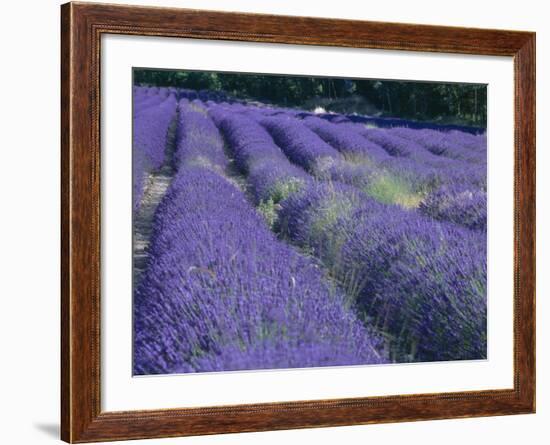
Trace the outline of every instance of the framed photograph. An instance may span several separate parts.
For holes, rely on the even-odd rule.
[[[62,179],[62,319],[61,438],[71,443],[528,413],[535,412],[535,33],[83,3],[62,5]]]

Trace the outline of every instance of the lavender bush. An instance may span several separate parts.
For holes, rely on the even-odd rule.
[[[304,170],[290,163],[281,149],[275,143],[266,130],[253,119],[244,115],[236,115],[220,108],[212,108],[210,112],[223,134],[228,146],[234,157],[236,164],[240,171],[247,175],[256,203],[270,201],[275,204],[282,200],[290,193],[300,188],[309,177]]]
[[[202,167],[181,168],[157,211],[150,251],[150,263],[134,302],[134,374],[146,374],[304,366],[347,365],[385,362],[380,340],[358,320],[340,292],[325,281],[317,266],[277,239],[267,228],[240,190],[216,173]]]
[[[326,143],[299,121],[285,116],[286,117],[274,117],[266,118],[261,121],[262,125],[268,130],[276,144],[280,146],[291,161],[297,164],[315,174],[321,172],[336,161],[341,159],[340,153],[335,149]]]
[[[462,184],[454,184],[456,185],[443,186],[430,193],[421,203],[419,207],[420,212],[435,219],[445,221],[450,221],[472,229],[477,229],[486,231],[487,225],[487,193],[483,190],[477,190]]]
[[[134,89],[134,209],[139,208],[144,177],[169,162],[174,175],[154,214],[148,243],[146,268],[134,293],[134,374],[155,374],[367,364],[395,362],[482,359],[487,357],[486,252],[487,209],[486,136],[476,129],[453,126],[423,125],[406,121],[284,108],[237,99],[223,92],[138,87]],[[177,142],[167,157],[166,133],[175,120]]]
[[[215,125],[209,117],[206,108],[199,102],[190,103],[187,99],[182,99],[179,103],[179,109],[177,131],[177,145],[174,162],[175,166],[186,165],[200,165],[224,171],[227,167],[228,161],[224,151],[224,142]]]
[[[152,94],[148,92],[147,98],[134,104],[133,133],[133,210],[138,211],[143,193],[143,181],[149,171],[160,169],[164,162],[168,131],[170,125],[175,117],[177,102],[173,93],[163,100],[159,99],[159,94]]]
[[[465,359],[484,355],[486,314],[481,310],[485,305],[485,265],[476,258],[485,248],[485,235],[475,235],[452,225],[441,224],[396,206],[387,206],[369,199],[359,191],[334,181],[330,183],[304,180],[302,175],[302,187],[279,204],[279,230],[320,259],[342,283],[348,295],[357,299],[368,317],[395,338],[394,349],[401,359],[446,360],[451,356]],[[233,119],[234,130],[228,139],[238,151],[239,141],[245,141],[248,151],[260,155],[268,145],[280,169],[285,169],[290,162],[281,158],[279,151],[253,121],[240,117]],[[301,145],[293,142],[306,140],[302,126],[288,124],[289,119],[259,119],[269,130],[278,129],[282,135],[276,140],[291,158]],[[381,253],[387,260],[392,259],[397,272],[387,280],[399,279],[399,283],[415,282],[415,274],[425,274],[429,280],[417,284],[432,286],[425,288],[386,286],[387,262],[381,260],[378,250],[383,246],[390,250]],[[423,241],[415,252],[390,253],[409,237],[415,237]],[[293,158],[306,167],[317,164],[316,153],[328,153],[312,143],[309,150],[308,163],[297,157]],[[430,313],[423,307],[436,298],[441,289],[446,289],[441,296],[448,307],[433,307]],[[452,248],[443,243],[436,244],[438,234],[445,233],[444,239],[464,241],[461,246]],[[461,273],[461,267],[457,262],[467,260],[473,265],[468,271],[474,284],[468,287],[468,277]],[[456,301],[467,306],[472,306],[474,313],[471,323],[466,323],[462,317],[465,312]],[[385,297],[385,306],[371,299],[373,293],[379,294],[385,290],[393,298]],[[363,241],[377,246],[366,258],[352,252],[365,252]],[[432,261],[420,272],[414,262],[425,256]],[[429,332],[419,309],[439,327]],[[441,287],[434,290],[429,278],[439,279]],[[374,228],[360,221],[371,221],[372,216],[377,216]],[[441,250],[446,253],[439,255],[430,254],[428,249]],[[445,264],[449,271],[443,275],[439,263]],[[446,352],[440,349],[445,342],[450,349]],[[463,341],[470,335],[471,346]],[[379,284],[380,288],[369,285],[371,281]],[[250,180],[253,190],[258,182]],[[453,287],[450,283],[459,283],[459,277],[463,281]],[[454,338],[460,338],[459,342],[453,344]],[[227,127],[227,116],[222,127]],[[421,209],[427,208],[428,199]],[[360,147],[361,139],[355,144]]]
[[[315,184],[291,196],[281,204],[280,226],[291,239],[321,259],[342,284],[349,295],[355,298],[368,320],[392,336],[393,350],[400,360],[443,360],[481,358],[486,356],[486,243],[484,234],[467,230],[452,224],[439,223],[398,206],[383,204],[354,191],[343,185]]]
[[[468,148],[473,148],[470,142],[471,135],[462,132],[462,138],[456,133],[445,133],[428,129],[414,130],[407,128],[395,128],[394,133],[403,138],[419,144],[424,147],[432,153],[436,155],[474,163],[486,163],[486,152],[483,150],[468,150]]]

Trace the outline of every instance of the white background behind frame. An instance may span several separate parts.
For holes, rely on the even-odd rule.
[[[511,57],[480,56],[260,43],[116,35],[103,35],[102,42],[101,102],[102,198],[102,385],[102,409],[108,411],[208,406],[217,405],[475,390],[512,388],[513,384],[513,111],[513,66]],[[131,377],[131,121],[131,93],[132,67],[140,67],[261,73],[318,75],[369,78],[488,83],[488,315],[489,360],[434,363],[229,372],[161,376]]]
[[[0,367],[0,384],[2,391],[0,414],[4,420],[1,440],[14,445],[59,444],[59,222],[60,218],[59,181],[59,6],[62,0],[30,0],[6,3],[4,10],[8,19],[0,29],[3,45],[3,66],[12,66],[11,70],[0,70],[0,80],[4,86],[1,113],[3,118],[1,160],[4,167],[0,180],[3,208],[0,236],[3,254],[0,261],[5,273],[0,281],[0,294],[3,298],[4,310],[0,312],[0,334],[4,356],[9,364]],[[516,445],[527,439],[532,445],[547,445],[550,420],[550,368],[550,323],[544,322],[550,310],[550,275],[547,271],[550,260],[550,201],[546,193],[550,188],[550,176],[542,166],[550,165],[550,82],[539,81],[550,75],[550,41],[547,4],[538,0],[524,0],[519,7],[517,1],[483,2],[467,0],[447,9],[437,0],[378,2],[295,0],[150,0],[116,0],[120,3],[212,9],[441,25],[526,30],[537,31],[537,165],[537,273],[537,413],[532,415],[506,416],[382,424],[148,440],[146,445],[230,445],[331,444],[362,445],[366,443],[440,445],[461,445],[489,441],[503,445]],[[38,114],[30,131],[27,117],[31,111]],[[22,31],[21,17],[32,33]],[[25,166],[24,175],[20,169],[9,166]],[[95,0],[111,4],[114,0]],[[37,68],[40,72],[38,88]]]

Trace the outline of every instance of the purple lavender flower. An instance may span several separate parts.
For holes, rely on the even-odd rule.
[[[179,110],[177,130],[177,145],[173,163],[177,166],[184,165],[200,165],[224,171],[227,167],[228,161],[224,151],[224,142],[217,128],[208,115],[206,108],[199,103],[194,101],[191,103],[186,99],[182,99],[179,103]]]
[[[133,208],[135,212],[139,209],[143,191],[143,181],[149,171],[160,169],[164,163],[168,131],[170,125],[174,119],[177,105],[175,97],[171,95],[163,101],[158,94],[152,94],[148,91],[147,98],[134,105],[133,132]]]
[[[377,202],[342,186],[322,183],[313,185],[289,197],[281,203],[279,225],[286,235],[321,259],[350,295],[355,298],[368,320],[392,336],[395,359],[428,361],[485,358],[486,351],[486,239],[484,234],[463,229],[453,224],[439,223],[402,208]]]
[[[280,146],[291,161],[306,169],[311,172],[316,172],[324,170],[335,162],[341,159],[340,153],[321,139],[317,135],[296,119],[285,117],[270,117],[262,120],[261,123],[269,132],[278,146]]]
[[[432,153],[436,155],[473,163],[486,163],[486,152],[479,150],[475,151],[466,147],[468,146],[467,137],[463,139],[460,136],[468,135],[465,133],[453,132],[452,134],[428,129],[414,130],[407,128],[395,128],[394,133],[403,138],[419,144],[424,147]]]
[[[464,184],[451,185],[443,186],[435,190],[426,197],[419,206],[419,211],[424,214],[438,220],[449,221],[460,224],[472,229],[486,230],[487,226],[487,193],[483,190],[472,188]]]
[[[243,173],[247,174],[254,194],[256,203],[264,202],[271,199],[276,204],[291,192],[300,188],[309,178],[305,171],[289,162],[285,155],[262,126],[248,116],[234,114],[219,108],[210,108],[210,114],[221,130],[234,157],[237,166]]]
[[[307,126],[321,137],[326,142],[348,157],[359,156],[370,161],[378,164],[391,159],[389,154],[379,145],[365,138],[357,131],[357,127],[353,124],[335,124],[317,117],[308,117],[303,121]]]
[[[327,114],[322,115],[238,100],[218,92],[135,87],[134,92],[134,206],[139,205],[144,175],[166,162],[164,155],[166,132],[177,111],[177,141],[173,161],[175,176],[156,212],[148,252],[148,264],[134,296],[134,374],[148,374],[343,365],[412,361],[479,359],[486,356],[486,136],[473,130],[425,125],[397,120]],[[368,123],[379,123],[381,128],[366,128]]]
[[[200,167],[189,167],[179,171],[157,211],[150,249],[150,261],[145,275],[134,297],[134,374],[147,374],[232,370],[256,368],[365,364],[386,362],[379,338],[359,321],[341,293],[327,282],[316,265],[276,238],[267,228],[256,211],[249,205],[241,191],[213,171]]]

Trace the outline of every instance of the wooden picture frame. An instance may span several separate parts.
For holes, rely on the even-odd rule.
[[[535,412],[535,33],[525,32],[294,17],[68,2],[61,7],[61,126],[61,231],[62,235],[61,252],[61,438],[70,443],[300,428],[529,413]],[[100,39],[103,34],[143,35],[293,44],[507,56],[514,57],[515,83],[514,300],[514,389],[324,400],[198,408],[119,412],[102,412],[100,401],[100,304],[100,111]]]

